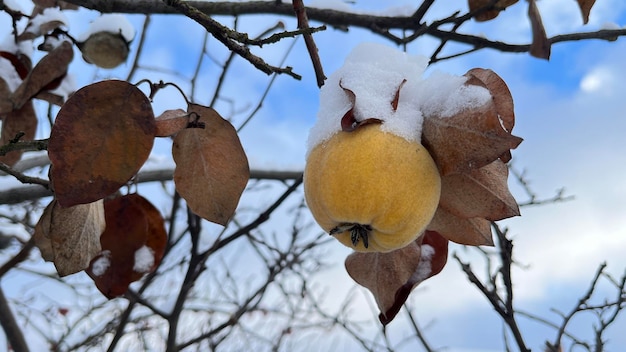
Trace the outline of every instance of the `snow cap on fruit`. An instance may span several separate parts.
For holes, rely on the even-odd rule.
[[[428,58],[421,56],[414,56],[384,45],[372,43],[363,43],[354,48],[345,61],[344,65],[330,76],[320,91],[320,106],[317,116],[317,121],[310,132],[307,147],[308,153],[317,145],[342,130],[341,121],[343,116],[351,110],[357,122],[369,119],[378,119],[382,121],[382,130],[400,136],[411,142],[421,142],[422,125],[425,117],[436,115],[440,117],[451,116],[461,110],[486,103],[491,97],[489,91],[482,87],[464,84],[468,78],[436,72],[426,79],[422,77],[428,63]]]

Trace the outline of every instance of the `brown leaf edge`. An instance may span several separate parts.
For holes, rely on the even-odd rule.
[[[49,86],[56,80],[59,79],[57,82],[60,83],[60,79],[67,74],[67,68],[73,58],[73,47],[69,42],[65,41],[60,45],[42,58],[28,74],[21,84],[12,94],[10,98],[16,108],[18,108],[22,106],[33,97],[43,90],[48,89],[54,89]]]
[[[505,81],[496,73],[493,70],[481,68],[472,68],[464,76],[468,77],[466,84],[471,85],[477,85],[486,88],[490,92],[493,104],[502,128],[511,135],[514,128],[515,122],[514,103],[512,95]],[[498,158],[505,163],[509,162],[512,157],[509,149]],[[521,143],[522,139],[516,136],[512,136],[518,139],[517,144]]]
[[[596,0],[577,0],[581,13],[583,19],[583,23],[586,24],[588,23],[589,19],[590,12],[595,3]]]
[[[189,114],[185,110],[179,109],[174,109],[172,110],[165,110],[162,114],[155,118],[156,131],[155,136],[158,137],[164,137],[173,136],[183,129],[187,128],[189,121]]]
[[[478,22],[483,22],[491,20],[497,17],[501,11],[505,10],[505,8],[514,4],[519,0],[501,0],[492,5],[491,6],[492,0],[468,0],[470,12],[477,12],[474,16],[474,20]]]
[[[435,231],[426,230],[423,237],[421,246],[430,245],[435,251],[432,255],[435,261],[430,263],[431,267],[431,273],[425,278],[418,278],[414,273],[408,281],[397,290],[395,294],[395,300],[393,305],[383,313],[382,311],[379,315],[379,321],[385,326],[389,324],[396,316],[408,298],[413,289],[422,282],[431,277],[436,275],[441,272],[447,261],[448,249],[448,240]],[[423,262],[420,257],[420,263],[416,269],[416,273],[418,271],[420,266]]]
[[[467,218],[460,216],[452,209],[445,209],[441,203],[428,229],[439,231],[443,236],[456,243],[467,245],[482,245],[493,246],[490,222],[501,219],[519,215],[519,209],[506,184],[506,179],[508,175],[506,164],[511,158],[511,153],[508,149],[491,163],[477,169],[469,170],[468,176],[485,168],[489,169],[496,165],[501,166],[495,169],[500,170],[499,177],[504,177],[504,180],[496,180],[504,184],[499,194],[505,200],[506,206],[511,211],[497,214],[485,214],[484,218],[477,218],[473,217]],[[503,130],[518,140],[517,144],[521,143],[522,139],[511,134],[515,124],[514,105],[511,93],[505,81],[492,70],[480,68],[473,68],[464,75],[468,77],[467,85],[477,85],[488,89],[492,97],[492,103]]]
[[[514,197],[510,192],[507,181],[508,177],[508,167],[499,159],[481,168],[473,170],[468,173],[447,175],[442,177],[442,189],[439,206],[445,209],[452,214],[464,218],[480,217],[492,221],[500,220],[520,215],[519,207]]]
[[[242,193],[249,179],[249,167],[248,160],[235,128],[216,111],[212,108],[196,104],[190,103],[187,111],[188,115],[196,117],[188,124],[186,129],[181,130],[175,137],[172,147],[172,155],[177,166],[174,171],[173,179],[177,190],[186,201],[192,211],[206,220],[225,226],[233,216]],[[219,191],[222,196],[217,198],[213,192],[211,202],[199,201],[199,193],[192,190],[199,182],[203,182],[202,187],[209,188],[213,191]],[[215,162],[214,169],[219,170],[219,173],[203,171],[199,175],[195,174],[198,168],[191,167],[199,160]],[[201,153],[190,149],[189,144],[202,144],[210,140],[209,144],[222,143],[221,146],[210,148],[200,145]],[[217,190],[216,184],[221,183],[221,188]],[[224,196],[227,192],[232,192],[231,196]],[[206,157],[203,153],[208,153],[213,156]],[[225,158],[228,153],[232,153],[229,157]],[[184,176],[191,174],[191,177]]]
[[[452,214],[440,206],[438,207],[433,218],[427,228],[429,230],[438,232],[442,236],[449,240],[458,244],[473,246],[493,246],[494,244],[491,229],[491,221],[479,217],[472,218],[463,218]]]
[[[551,53],[551,44],[546,34],[539,11],[534,0],[528,0],[528,16],[531,23],[532,35],[532,41],[529,52],[534,57],[542,59],[549,60]]]

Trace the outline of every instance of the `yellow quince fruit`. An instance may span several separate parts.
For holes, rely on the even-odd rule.
[[[321,227],[347,246],[359,252],[387,252],[404,247],[418,238],[430,222],[438,206],[441,187],[441,180],[438,168],[427,150],[419,143],[382,130],[380,122],[360,126],[351,132],[339,131],[313,148],[308,156],[304,173],[304,188],[306,201],[315,219]]]

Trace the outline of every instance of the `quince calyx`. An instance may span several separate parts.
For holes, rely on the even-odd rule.
[[[363,246],[367,249],[369,246],[369,240],[368,238],[369,234],[373,229],[370,225],[366,225],[350,223],[342,224],[337,226],[330,231],[329,235],[333,236],[342,233],[346,231],[350,231],[350,240],[355,247],[361,238],[363,241]]]

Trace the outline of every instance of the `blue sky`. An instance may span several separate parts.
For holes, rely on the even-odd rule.
[[[532,187],[540,198],[550,198],[562,187],[575,199],[564,203],[522,209],[522,216],[503,222],[514,236],[517,260],[527,267],[514,269],[517,307],[557,322],[559,317],[549,310],[554,307],[567,312],[583,293],[600,263],[607,261],[607,271],[618,277],[626,271],[626,180],[626,140],[623,136],[626,126],[626,99],[622,96],[626,88],[626,38],[615,42],[593,41],[556,44],[549,62],[533,58],[526,54],[502,54],[488,49],[456,59],[435,64],[426,73],[436,70],[461,74],[474,67],[491,68],[507,81],[517,107],[515,134],[526,140],[513,153],[513,165],[518,170],[525,170]],[[305,142],[308,130],[314,124],[318,101],[313,72],[303,42],[298,41],[286,62],[304,77],[298,82],[286,76],[278,77],[260,112],[240,133],[252,167],[261,168],[301,170],[304,164]],[[502,350],[502,324],[483,297],[465,280],[456,262],[450,260],[443,272],[420,286],[410,300],[433,345],[454,347],[460,350]],[[201,27],[189,20],[155,15],[142,66],[170,67],[189,77],[193,69],[203,33]],[[548,35],[597,30],[607,21],[626,26],[626,3],[621,0],[598,0],[587,26],[583,27],[576,3],[571,0],[538,1]],[[237,104],[223,100],[216,107],[237,126],[248,114],[229,115],[232,111],[251,108],[263,92],[270,79],[242,60],[236,59],[223,92]],[[364,30],[352,29],[346,33],[331,28],[314,36],[327,74],[338,68],[352,48],[364,40],[390,44]],[[520,2],[492,22],[462,26],[462,31],[481,33],[492,39],[506,39],[518,43],[527,43],[530,37],[524,3]],[[338,244],[330,250],[337,267],[317,276],[318,284],[333,282],[332,295],[342,295],[354,285],[343,269],[342,260],[349,252]],[[520,318],[529,347],[539,351],[545,339],[552,340],[556,333],[552,330]],[[128,66],[112,71],[96,71],[76,59],[74,72],[88,72],[77,77],[79,86],[91,80],[94,74],[100,77],[125,77]],[[207,63],[197,101],[206,104],[212,94],[219,69]],[[253,35],[276,23],[277,17],[245,16],[240,21],[240,30],[249,30]],[[254,51],[273,64],[278,64],[290,44],[286,41]],[[626,316],[622,316],[609,331],[613,346],[626,346]],[[416,1],[393,1],[385,2],[357,0],[353,7],[358,10],[380,10],[393,5],[412,4]],[[410,44],[408,53],[429,55],[438,43],[427,37]],[[156,110],[181,106],[181,100],[174,94],[163,94],[154,106]],[[372,318],[368,293],[363,291],[353,304],[361,309],[357,316]],[[431,20],[446,16],[455,8],[441,0],[426,16]],[[405,320],[389,325],[388,334],[399,339],[409,332]],[[222,60],[228,52],[214,40],[209,40],[209,54]],[[87,27],[82,13],[69,18],[76,33]],[[162,73],[140,71],[137,77],[152,77],[165,80],[178,78]],[[573,324],[582,335],[590,331],[592,319]],[[477,257],[452,244],[451,249],[478,263]],[[521,188],[512,182],[511,186],[520,201],[526,200]],[[141,25],[141,16],[130,16],[134,24]],[[599,294],[613,295],[612,291],[604,286]],[[170,145],[165,143],[156,151],[167,152]],[[291,30],[295,25],[293,19],[284,19]],[[230,17],[218,18],[229,25]],[[415,345],[405,345],[403,350],[409,351]],[[370,328],[376,333],[377,326],[374,321]]]

